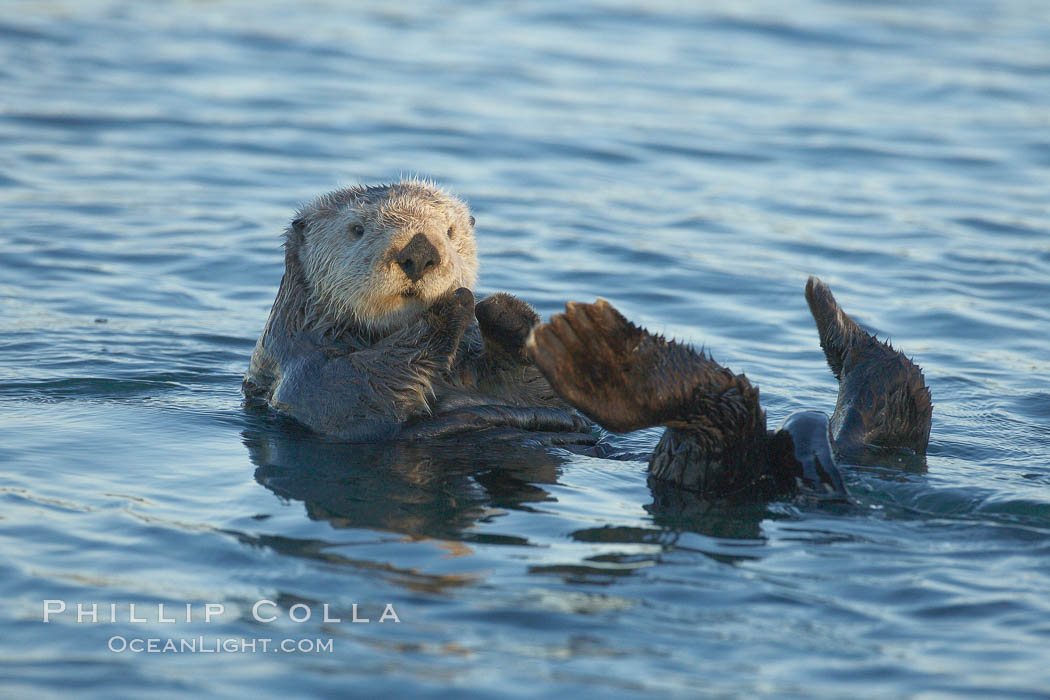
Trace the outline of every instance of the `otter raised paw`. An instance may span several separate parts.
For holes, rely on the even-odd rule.
[[[540,317],[529,304],[508,294],[500,292],[489,296],[476,305],[475,312],[487,351],[494,355],[505,357],[509,362],[524,363],[528,362],[524,352],[525,343],[533,327],[539,323]]]
[[[477,386],[483,392],[500,396],[513,405],[564,406],[526,352],[525,346],[533,327],[539,323],[540,318],[533,308],[523,301],[505,293],[497,293],[487,297],[477,305],[475,311],[484,343],[484,351],[477,364],[478,377]]]
[[[469,289],[461,288],[439,299],[427,309],[423,317],[429,330],[423,341],[433,360],[447,370],[453,364],[463,336],[474,320],[474,295]]]

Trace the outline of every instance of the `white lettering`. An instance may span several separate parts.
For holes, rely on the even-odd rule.
[[[259,613],[262,605],[266,604],[272,607],[277,607],[275,602],[268,600],[259,600],[252,606],[252,614],[255,620],[262,623],[267,623],[272,622],[278,618],[276,614],[265,618],[261,617]]]
[[[381,624],[391,618],[395,623],[400,623],[400,620],[394,609],[393,605],[388,603],[385,607],[384,611],[379,621]]]
[[[51,614],[59,614],[65,611],[66,607],[66,603],[61,600],[45,600],[44,603],[43,618],[43,622],[47,623],[50,622],[49,618]]]
[[[77,623],[81,623],[84,621],[84,617],[90,616],[92,623],[98,623],[97,614],[97,604],[93,602],[90,606],[90,612],[86,612],[83,603],[77,603]]]
[[[290,619],[294,622],[301,623],[309,620],[312,613],[309,607],[305,604],[299,603],[290,607],[288,613]],[[297,609],[301,609],[305,611],[305,617],[297,618],[295,612]]]
[[[210,623],[212,615],[222,615],[225,610],[224,604],[208,603],[205,606],[205,623]]]
[[[329,604],[325,603],[323,606],[323,622],[335,622],[337,623],[343,621],[339,618],[331,618],[329,611]]]

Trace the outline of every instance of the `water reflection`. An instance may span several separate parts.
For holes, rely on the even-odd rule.
[[[527,538],[476,532],[474,526],[507,510],[534,511],[536,504],[556,500],[544,486],[558,484],[563,468],[576,452],[586,451],[613,460],[645,460],[645,454],[616,452],[608,445],[551,449],[549,435],[488,432],[441,441],[350,444],[329,440],[287,420],[258,412],[242,434],[259,483],[280,497],[303,502],[309,519],[328,522],[334,529],[359,528],[386,530],[413,537],[495,544],[529,545]],[[651,502],[645,507],[656,527],[611,527],[583,528],[570,533],[575,541],[675,546],[678,532],[692,532],[715,538],[761,540],[761,522],[773,516],[765,504],[739,506],[707,501],[687,492],[650,480]]]
[[[259,483],[283,498],[302,501],[310,519],[327,521],[333,527],[382,529],[416,537],[479,541],[488,541],[484,535],[465,532],[474,524],[496,514],[499,509],[530,509],[530,505],[552,499],[541,485],[557,483],[563,458],[545,449],[543,434],[514,442],[499,432],[449,441],[360,444],[333,442],[281,418],[252,423],[242,434]],[[505,538],[515,544],[525,544],[525,539]]]

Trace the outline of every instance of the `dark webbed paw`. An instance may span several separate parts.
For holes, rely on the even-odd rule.
[[[438,362],[451,365],[462,336],[474,319],[474,295],[469,289],[460,288],[437,301],[427,309],[424,318],[432,333],[427,346]]]
[[[643,399],[649,392],[648,386],[639,386],[637,372],[631,373],[632,365],[637,364],[635,356],[644,332],[629,322],[606,301],[600,299],[594,304],[568,303],[564,314],[555,314],[549,322],[534,328],[526,346],[528,353],[559,395],[566,401],[610,430],[625,432],[645,424],[639,417],[648,411]]]
[[[564,314],[555,315],[550,322],[534,328],[527,347],[538,366],[562,398],[610,430],[621,432],[654,425],[678,426],[704,430],[722,428],[722,415],[708,413],[708,404],[719,403],[720,411],[732,413],[729,423],[757,408],[757,394],[743,376],[736,376],[707,357],[682,344],[666,340],[632,324],[604,299],[592,304],[569,303]]]
[[[837,450],[846,451],[868,445],[877,447],[904,448],[921,455],[925,454],[928,444],[932,414],[932,401],[921,370],[913,361],[887,343],[880,341],[857,325],[841,308],[827,286],[817,278],[810,277],[806,286],[806,298],[815,321],[828,364],[840,384],[836,408],[831,421],[834,443]]]
[[[491,352],[502,354],[522,362],[527,362],[524,347],[532,328],[541,321],[538,315],[529,304],[506,293],[496,293],[487,297],[476,305],[475,312],[487,349]]]

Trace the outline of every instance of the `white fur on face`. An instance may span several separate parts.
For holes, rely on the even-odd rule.
[[[298,256],[320,318],[335,325],[348,320],[377,331],[387,331],[407,324],[437,299],[461,287],[473,290],[476,283],[478,266],[476,246],[468,208],[465,203],[426,182],[411,180],[384,186],[340,190],[324,196],[302,210],[303,238]],[[416,235],[422,233],[439,253],[440,262],[415,284],[410,281],[395,260],[397,253]],[[354,226],[363,226],[364,235],[356,235]]]

